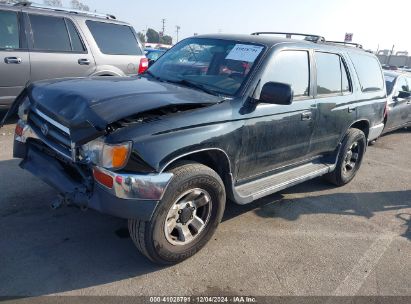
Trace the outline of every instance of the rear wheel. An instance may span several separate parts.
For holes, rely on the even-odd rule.
[[[350,182],[355,176],[361,165],[366,146],[367,141],[365,135],[361,130],[352,128],[353,129],[349,129],[342,143],[336,167],[334,171],[326,175],[325,178],[332,183],[338,186],[342,186]]]
[[[225,206],[226,195],[223,182],[218,174],[210,168],[198,163],[185,163],[170,170],[174,175],[161,202],[155,211],[151,220],[146,222],[133,219],[129,219],[129,232],[139,251],[154,262],[162,264],[172,264],[180,262],[190,257],[200,250],[211,238],[222,218]]]

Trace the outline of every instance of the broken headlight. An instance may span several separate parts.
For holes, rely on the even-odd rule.
[[[28,97],[25,97],[24,101],[22,103],[19,107],[18,110],[18,114],[19,118],[25,122],[27,121],[28,110],[29,110],[30,105],[30,101]]]
[[[103,167],[107,169],[121,169],[126,165],[130,155],[132,145],[130,141],[122,143],[116,144],[108,144],[104,142],[103,138],[99,138],[82,146],[81,152],[82,156],[89,160],[94,164],[98,166]]]

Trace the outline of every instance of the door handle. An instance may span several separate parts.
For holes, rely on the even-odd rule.
[[[351,113],[356,111],[356,107],[348,107],[348,112]]]
[[[303,112],[301,115],[301,120],[304,121],[311,120],[312,118],[312,112],[310,112],[306,111],[308,112]]]
[[[4,57],[4,62],[7,64],[21,64],[22,60],[21,58],[17,57],[6,57],[5,59]]]
[[[88,59],[79,59],[78,62],[79,65],[90,65],[90,60]]]

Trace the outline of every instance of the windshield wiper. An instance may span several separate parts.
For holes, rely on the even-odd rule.
[[[186,79],[181,79],[183,80],[163,80],[174,84],[178,84],[186,86],[192,88],[198,89],[203,91],[209,94],[216,96],[221,96],[219,93],[213,90],[206,88],[205,85],[203,85],[199,83],[192,82]]]

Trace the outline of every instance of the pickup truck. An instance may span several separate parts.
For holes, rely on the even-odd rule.
[[[188,38],[180,42],[158,59],[144,74],[132,77],[78,78],[43,81],[31,84],[18,97],[8,113],[18,112],[19,118],[15,131],[14,156],[22,159],[21,166],[56,189],[60,194],[53,206],[69,204],[92,209],[128,220],[130,236],[139,250],[153,262],[165,264],[178,263],[195,254],[209,241],[222,218],[227,198],[238,204],[245,204],[321,175],[339,187],[353,180],[360,167],[368,142],[378,137],[382,131],[387,98],[382,70],[377,57],[359,48],[344,46],[313,35],[303,40],[282,38],[274,33],[256,33],[252,35],[205,35]]]

